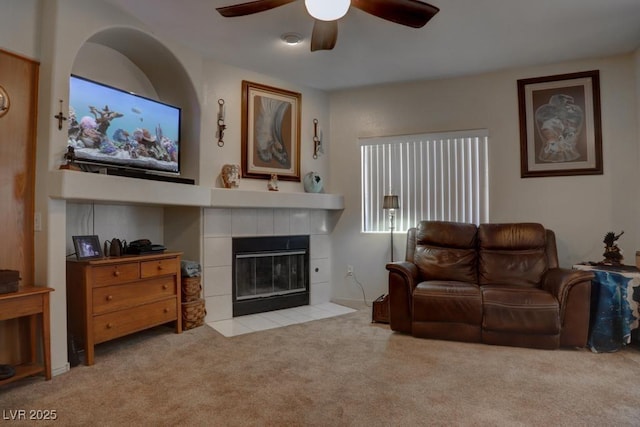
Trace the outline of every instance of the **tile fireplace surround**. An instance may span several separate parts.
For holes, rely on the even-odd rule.
[[[310,235],[310,304],[315,305],[329,302],[331,293],[330,278],[331,264],[329,234],[331,230],[331,211],[319,209],[283,208],[228,208],[205,208],[204,214],[203,288],[207,311],[206,322],[220,321],[232,318],[232,237],[295,235]]]

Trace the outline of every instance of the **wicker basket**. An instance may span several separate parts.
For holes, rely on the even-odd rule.
[[[186,302],[182,302],[182,316],[183,330],[186,330],[201,326],[204,322],[205,317],[206,315],[205,300],[200,298],[194,301]]]
[[[389,296],[386,294],[379,296],[373,303],[372,321],[382,323],[389,323]]]
[[[200,299],[200,294],[202,289],[201,284],[201,277],[182,277],[181,281],[182,293],[182,302],[189,302],[194,301]]]

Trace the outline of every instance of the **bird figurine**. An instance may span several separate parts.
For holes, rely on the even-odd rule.
[[[600,264],[607,265],[617,266],[621,265],[623,258],[622,252],[621,251],[615,242],[624,234],[624,231],[617,235],[613,232],[607,232],[602,242],[605,244],[605,252],[603,253],[604,259]]]

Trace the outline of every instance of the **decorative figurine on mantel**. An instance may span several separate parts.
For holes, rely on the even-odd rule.
[[[616,236],[614,232],[608,232],[605,236],[603,241],[605,244],[605,252],[603,253],[604,259],[600,264],[604,265],[619,266],[622,264],[623,256],[621,251],[615,242],[624,234],[624,230]]]
[[[226,188],[236,188],[239,186],[240,178],[240,166],[236,164],[225,164],[222,169],[221,174],[221,178],[225,189]]]
[[[269,191],[278,191],[278,178],[277,174],[273,173],[270,178],[267,185]]]
[[[76,156],[75,158],[75,151],[74,147],[69,145],[67,148],[67,152],[64,154],[63,158],[65,162],[65,164],[60,165],[59,169],[73,170],[80,171],[80,167],[75,163]]]

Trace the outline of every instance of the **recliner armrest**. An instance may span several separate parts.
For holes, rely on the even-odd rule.
[[[412,332],[412,303],[413,297],[412,293],[417,285],[418,277],[418,269],[415,264],[405,261],[400,261],[386,264],[386,268],[389,272],[389,280],[388,284],[389,298],[389,314],[390,326],[392,330],[408,333]]]
[[[559,300],[561,311],[565,305],[567,297],[571,288],[581,283],[588,283],[589,287],[594,276],[592,272],[562,268],[553,268],[548,270],[543,278],[542,285],[542,289],[543,289],[553,294]]]
[[[418,270],[416,265],[407,261],[399,261],[386,264],[386,269],[390,272],[394,272],[400,274],[406,281],[409,287],[411,293],[417,284]]]
[[[542,289],[552,293],[559,302],[560,316],[562,327],[560,341],[560,346],[568,346],[583,347],[587,344],[589,328],[591,287],[594,274],[588,271],[557,268],[551,268],[546,272],[542,282]]]

